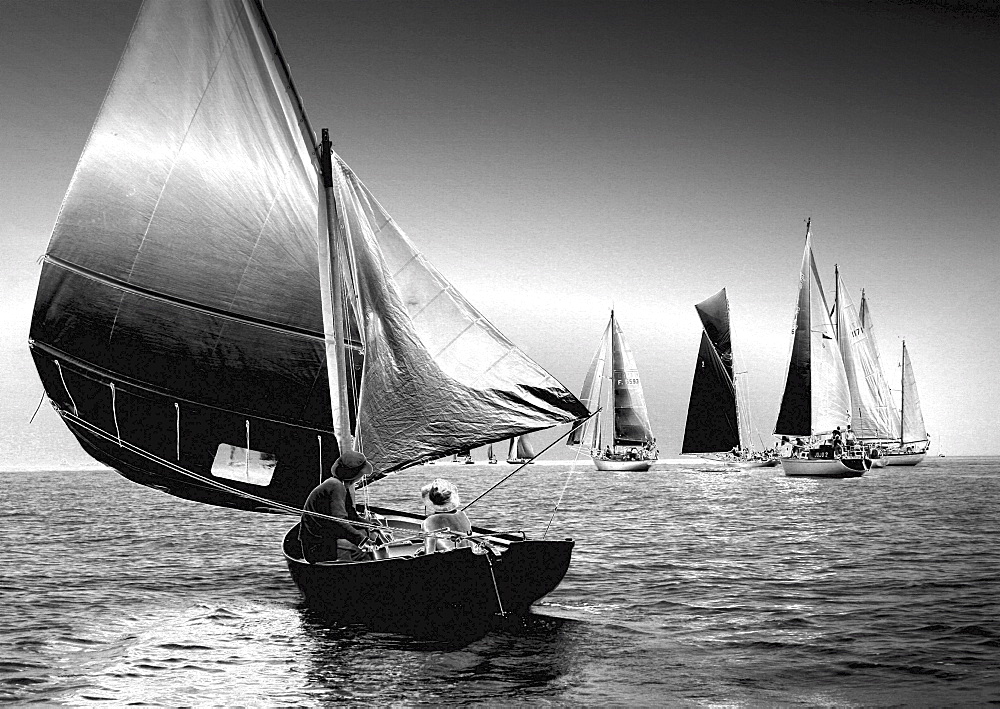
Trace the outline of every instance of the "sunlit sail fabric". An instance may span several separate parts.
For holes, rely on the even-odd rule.
[[[651,443],[653,439],[643,392],[633,355],[612,312],[611,320],[612,328],[612,382],[614,389],[614,446],[635,446]]]
[[[474,447],[522,433],[571,422],[588,414],[582,403],[489,323],[423,256],[342,160],[336,165],[338,198],[344,230],[353,254],[357,288],[365,325],[365,366],[359,417],[364,451],[375,464],[376,477],[422,460],[435,458],[461,447]]]
[[[595,412],[600,406],[607,377],[605,371],[610,343],[611,322],[609,322],[603,334],[598,348],[587,371],[580,399],[590,412]],[[582,443],[592,449],[602,448],[600,415],[588,420],[584,425],[574,430],[567,440],[567,445],[578,445]]]
[[[894,405],[891,389],[882,363],[869,302],[866,297],[864,289],[862,289],[859,313],[859,321],[867,336],[867,340],[874,363],[876,397],[885,412],[883,418],[888,422],[884,430],[880,429],[879,436],[883,439],[891,440],[896,438],[896,434],[900,429],[899,413]]]
[[[911,362],[904,341],[902,349],[902,379],[901,444],[905,445],[913,443],[923,442],[928,439]]]
[[[703,325],[701,341],[693,379],[681,454],[728,451],[741,445],[739,419],[733,369],[733,358],[727,296],[724,290],[695,306]]]
[[[856,436],[862,440],[894,438],[891,414],[892,409],[891,399],[883,399],[880,386],[884,381],[870,335],[862,325],[855,305],[838,271],[836,276],[837,280],[836,320],[839,346],[843,357],[845,371],[850,388],[852,407],[851,423]]]
[[[201,3],[145,2],[67,193],[46,254],[31,327],[32,352],[46,390],[89,452],[132,478],[202,502],[247,507],[245,500],[174,474],[186,470],[208,477],[220,443],[245,449],[247,478],[226,483],[270,500],[299,505],[338,453],[330,403],[341,395],[328,376],[320,256],[326,226],[319,209],[315,142],[258,3],[249,0],[216,0]],[[346,335],[365,350],[359,419],[362,439],[379,475],[425,459],[587,415],[581,403],[501,335],[425,262],[345,165],[338,166],[341,229],[355,260],[346,273],[349,287]],[[250,458],[273,466],[273,479],[250,476]],[[361,376],[361,357],[352,357],[347,380]],[[137,450],[123,462],[125,442]],[[116,448],[100,448],[113,436]]]
[[[811,234],[807,234],[800,273],[798,301],[786,382],[775,430],[776,435],[804,436],[831,431],[837,427],[845,428],[851,419],[851,403],[849,387],[830,315],[811,248]]]

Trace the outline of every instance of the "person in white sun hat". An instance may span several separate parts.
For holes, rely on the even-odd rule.
[[[439,478],[420,489],[427,516],[424,521],[422,527],[425,534],[447,530],[450,534],[469,535],[472,531],[471,523],[465,512],[459,509],[461,501],[457,490],[449,481]],[[469,546],[469,542],[464,540],[453,541],[446,535],[442,534],[435,536],[426,536],[424,553],[450,550],[459,547]]]

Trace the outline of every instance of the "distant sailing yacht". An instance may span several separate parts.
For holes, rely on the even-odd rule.
[[[531,463],[536,454],[533,449],[526,433],[522,435],[511,438],[506,459],[508,463],[514,464]]]
[[[611,471],[647,471],[657,458],[655,439],[651,431],[645,401],[633,355],[612,310],[609,322],[584,381],[581,400],[592,411],[600,407],[601,411],[584,425],[574,430],[567,441],[567,445],[581,446],[591,455],[598,470]]]
[[[493,444],[489,444],[487,449],[488,463],[491,464],[497,464],[498,460],[494,453],[493,448]]]
[[[862,290],[860,311],[856,308],[842,277],[839,266],[835,266],[835,293],[832,319],[834,324],[851,394],[851,427],[857,439],[872,459],[872,467],[884,467],[887,463],[882,451],[897,440],[895,432],[899,430],[899,418],[892,401],[892,394],[882,366],[874,333],[870,306]]]
[[[810,437],[810,445],[795,447],[795,455],[781,458],[781,464],[787,476],[858,477],[871,468],[871,461],[867,456],[840,449],[826,442],[837,428],[844,430],[851,421],[851,392],[842,356],[811,248],[811,221],[807,221],[807,231],[799,281],[798,301],[786,382],[775,430],[775,436]]]
[[[896,446],[887,450],[884,455],[888,466],[915,466],[923,460],[929,446],[929,437],[925,427],[913,370],[904,339],[902,344],[901,403],[899,437]]]
[[[752,444],[743,450],[741,416],[745,417],[750,429],[746,395],[738,385],[734,362],[727,293],[724,287],[720,292],[697,304],[695,308],[702,322],[702,336],[694,375],[681,455],[697,454],[704,458],[744,468],[777,466],[779,460],[772,455],[763,455],[752,450]]]

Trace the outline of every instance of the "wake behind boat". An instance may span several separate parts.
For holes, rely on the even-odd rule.
[[[861,476],[871,468],[871,461],[860,448],[845,447],[841,432],[851,421],[851,393],[843,360],[812,251],[811,222],[807,222],[806,240],[800,272],[798,298],[786,381],[774,435],[797,438],[795,446],[784,442],[781,464],[786,476],[802,476],[843,478]]]
[[[304,500],[344,450],[362,449],[375,468],[360,486],[419,463],[585,417],[588,412],[572,394],[501,334],[431,266],[345,162],[333,152],[326,132],[317,141],[260,2],[252,0],[214,0],[202,3],[147,2],[143,6],[70,185],[44,257],[28,344],[51,404],[88,453],[131,480],[197,502],[261,512],[300,513]],[[369,523],[387,529],[389,558],[351,564],[305,564],[287,537],[284,550],[292,576],[306,598],[344,619],[379,620],[407,628],[427,613],[455,611],[457,625],[479,629],[483,617],[502,607],[519,611],[556,586],[568,565],[573,542],[519,539],[491,533],[466,548],[418,557],[406,538],[420,535],[403,523],[413,516],[384,510]],[[428,580],[432,567],[439,578],[464,577],[460,598]],[[360,606],[328,591],[346,586],[367,592]]]
[[[778,465],[778,459],[771,451],[757,452],[750,446],[744,446],[744,439],[750,440],[749,431],[752,427],[745,389],[741,387],[736,375],[727,295],[724,287],[720,292],[694,306],[702,323],[701,342],[694,373],[681,455],[695,455],[724,465],[742,468],[772,467]],[[749,432],[743,436],[744,428]]]
[[[643,393],[633,355],[612,309],[609,321],[585,378],[581,399],[588,409],[599,412],[584,425],[574,430],[566,444],[583,450],[592,457],[597,471],[647,471],[657,459],[655,438],[652,434]]]

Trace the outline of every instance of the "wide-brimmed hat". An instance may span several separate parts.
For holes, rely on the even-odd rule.
[[[425,486],[422,490],[423,496],[431,506],[435,512],[439,512],[443,513],[456,511],[461,503],[458,492],[450,482],[440,478],[434,480],[429,486]]]
[[[362,453],[355,451],[345,451],[334,463],[331,468],[331,472],[335,477],[344,482],[352,482],[357,480],[373,471],[372,465]]]

